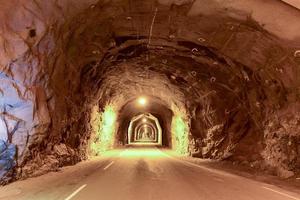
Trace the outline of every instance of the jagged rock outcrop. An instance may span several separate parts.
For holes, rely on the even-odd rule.
[[[0,183],[6,183],[12,175],[12,170],[16,165],[16,146],[13,144],[6,143],[5,141],[1,140],[0,141],[0,177],[7,177],[0,180],[2,181]]]

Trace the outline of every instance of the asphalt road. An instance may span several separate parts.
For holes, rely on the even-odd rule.
[[[0,188],[0,199],[29,200],[126,200],[232,200],[291,200],[300,199],[300,195],[277,187],[220,171],[206,168],[187,162],[179,160],[171,156],[164,151],[157,149],[129,149],[123,150],[115,151],[113,156],[108,156],[87,166],[82,165],[71,167],[65,172],[52,173],[39,177],[17,182],[4,187]]]

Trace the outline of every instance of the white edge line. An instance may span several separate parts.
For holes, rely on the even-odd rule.
[[[185,165],[192,166],[199,168],[203,170],[209,171],[209,172],[220,175],[233,178],[240,178],[240,176],[239,176],[225,172],[220,171],[218,170],[212,169],[205,167],[199,165],[189,161],[183,160],[180,159],[167,154],[167,153],[161,151],[163,154],[170,158],[179,162],[180,162]]]
[[[109,168],[113,163],[114,165],[114,161],[113,161],[105,167],[103,169],[105,170]]]
[[[64,199],[66,200],[70,200],[71,199],[78,193],[88,185],[86,184],[83,185],[79,188],[66,198]]]
[[[263,186],[263,188],[271,191],[282,195],[295,200],[300,200],[300,199],[285,193],[280,192],[276,190]]]
[[[192,166],[198,167],[202,169],[210,171],[210,172],[220,174],[216,171],[212,170],[204,168],[203,168],[200,166],[191,162],[190,162],[183,160],[178,159],[163,152],[161,153],[165,154],[168,157],[172,159],[176,160],[183,163],[184,164],[188,164]],[[300,200],[300,199],[285,193],[280,192],[276,190],[270,189],[272,188],[264,187],[263,185],[263,188],[271,191],[282,195],[289,198],[296,200]],[[230,175],[234,177],[236,176],[234,175],[228,174]]]

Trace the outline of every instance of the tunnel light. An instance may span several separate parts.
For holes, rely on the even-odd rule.
[[[145,118],[143,118],[142,122],[145,123],[147,122],[147,119]]]
[[[145,106],[147,103],[147,99],[144,97],[139,97],[138,100],[138,104],[142,106]]]

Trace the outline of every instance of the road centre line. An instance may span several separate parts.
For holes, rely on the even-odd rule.
[[[70,195],[66,198],[64,199],[66,200],[70,200],[83,189],[88,185],[86,184],[85,184],[80,187]]]
[[[109,168],[110,166],[114,164],[114,161],[113,161],[105,167],[103,169],[105,170]]]

